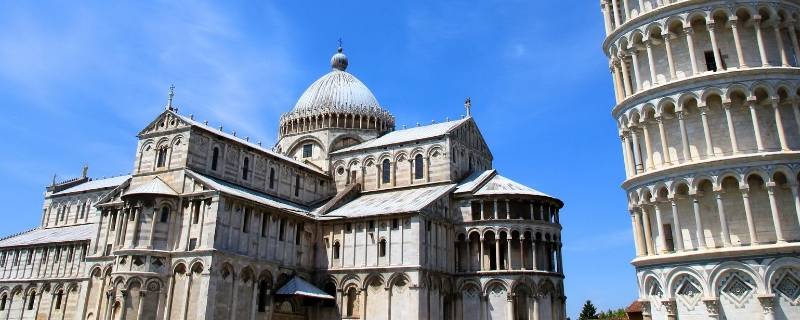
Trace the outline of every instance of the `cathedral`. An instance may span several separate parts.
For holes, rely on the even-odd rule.
[[[464,118],[397,130],[394,118],[363,83],[347,71],[348,60],[340,47],[331,60],[331,71],[312,83],[290,111],[280,117],[278,142],[271,148],[182,114],[174,107],[172,89],[165,110],[140,130],[131,175],[92,180],[86,167],[79,178],[54,182],[46,188],[39,227],[0,239],[0,319],[159,319],[183,320],[192,319],[504,319],[545,320],[566,318],[559,216],[563,201],[514,181],[493,168],[493,156],[466,102]]]
[[[617,125],[626,175],[624,184],[637,257],[633,259],[639,291],[638,301],[629,308],[646,320],[678,319],[777,320],[800,319],[800,162],[800,0],[601,0],[606,36],[603,47],[609,61],[616,101],[611,113]]]

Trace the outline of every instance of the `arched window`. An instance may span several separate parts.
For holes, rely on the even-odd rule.
[[[163,223],[168,222],[170,212],[170,208],[166,206],[165,206],[161,208],[160,221],[161,222]]]
[[[300,176],[298,173],[295,178],[295,185],[294,194],[296,197],[299,196],[300,184]]]
[[[283,218],[281,220],[280,218],[279,229],[279,239],[280,241],[284,241],[285,239],[286,220],[287,219]]]
[[[166,165],[167,151],[167,147],[165,146],[158,149],[157,158],[157,167],[160,168],[165,166]]]
[[[378,251],[379,257],[385,257],[386,255],[386,241],[385,239],[381,239],[379,242]]]
[[[274,188],[275,176],[275,172],[274,168],[270,168],[269,181],[269,188],[272,189]]]
[[[249,233],[249,229],[251,217],[251,212],[250,208],[245,208],[244,210],[244,214],[242,222],[242,232],[245,233]]]
[[[390,170],[391,165],[389,160],[385,159],[382,163],[382,168],[381,177],[382,183],[389,183],[390,181]]]
[[[214,172],[215,171],[217,170],[219,154],[219,149],[218,147],[214,147],[212,154],[212,159],[211,168]]]
[[[36,291],[34,290],[35,291],[31,291],[28,301],[27,310],[33,310],[34,304],[36,297]]]
[[[243,180],[247,180],[249,175],[249,158],[245,157],[243,162],[242,173],[242,178]]]
[[[61,309],[63,293],[63,290],[59,290],[57,294],[56,293],[55,309],[59,310]]]
[[[358,294],[357,293],[356,288],[352,287],[347,290],[346,296],[347,294],[346,316],[348,317],[352,317],[355,315],[356,311]]]
[[[419,154],[415,156],[414,161],[414,178],[417,179],[422,179],[424,174],[423,157],[421,154]]]
[[[333,245],[333,259],[339,259],[340,255],[340,243],[337,241],[335,241]]]
[[[8,299],[6,294],[3,294],[1,298],[0,296],[0,310],[5,310],[6,308],[7,299]]]
[[[265,280],[261,280],[258,285],[257,308],[258,313],[262,313],[266,311],[267,298],[268,282]]]

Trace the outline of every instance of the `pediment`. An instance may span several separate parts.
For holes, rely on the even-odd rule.
[[[190,124],[185,121],[179,116],[172,111],[168,110],[163,112],[145,127],[138,135],[140,138],[147,136],[151,134],[174,130],[191,126]]]

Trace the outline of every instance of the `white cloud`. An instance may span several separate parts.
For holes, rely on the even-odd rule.
[[[264,128],[275,125],[278,113],[291,107],[292,97],[287,94],[292,83],[291,26],[277,9],[266,4],[234,9],[201,2],[178,2],[165,1],[155,4],[136,3],[118,4],[103,4],[92,7],[82,7],[69,3],[63,7],[58,19],[36,19],[36,8],[19,6],[0,15],[0,50],[0,80],[12,87],[29,106],[69,117],[82,106],[65,105],[68,96],[99,103],[119,115],[120,120],[132,126],[141,126],[159,111],[165,100],[167,87],[173,82],[177,88],[176,102],[186,113],[191,112],[249,135],[262,135],[264,139],[273,139],[274,132]],[[244,24],[242,16],[255,10],[262,19],[259,29]],[[252,43],[253,38],[259,39],[261,43]]]

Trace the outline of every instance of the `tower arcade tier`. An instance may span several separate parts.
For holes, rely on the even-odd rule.
[[[790,289],[798,283],[800,239],[800,197],[797,186],[800,169],[800,48],[797,34],[800,1],[730,1],[602,0],[601,4],[607,35],[602,47],[609,60],[616,100],[612,113],[618,127],[627,178],[623,184],[627,196],[636,248],[635,266],[646,319],[705,319],[712,318],[743,319],[790,319],[800,317],[798,290]]]

